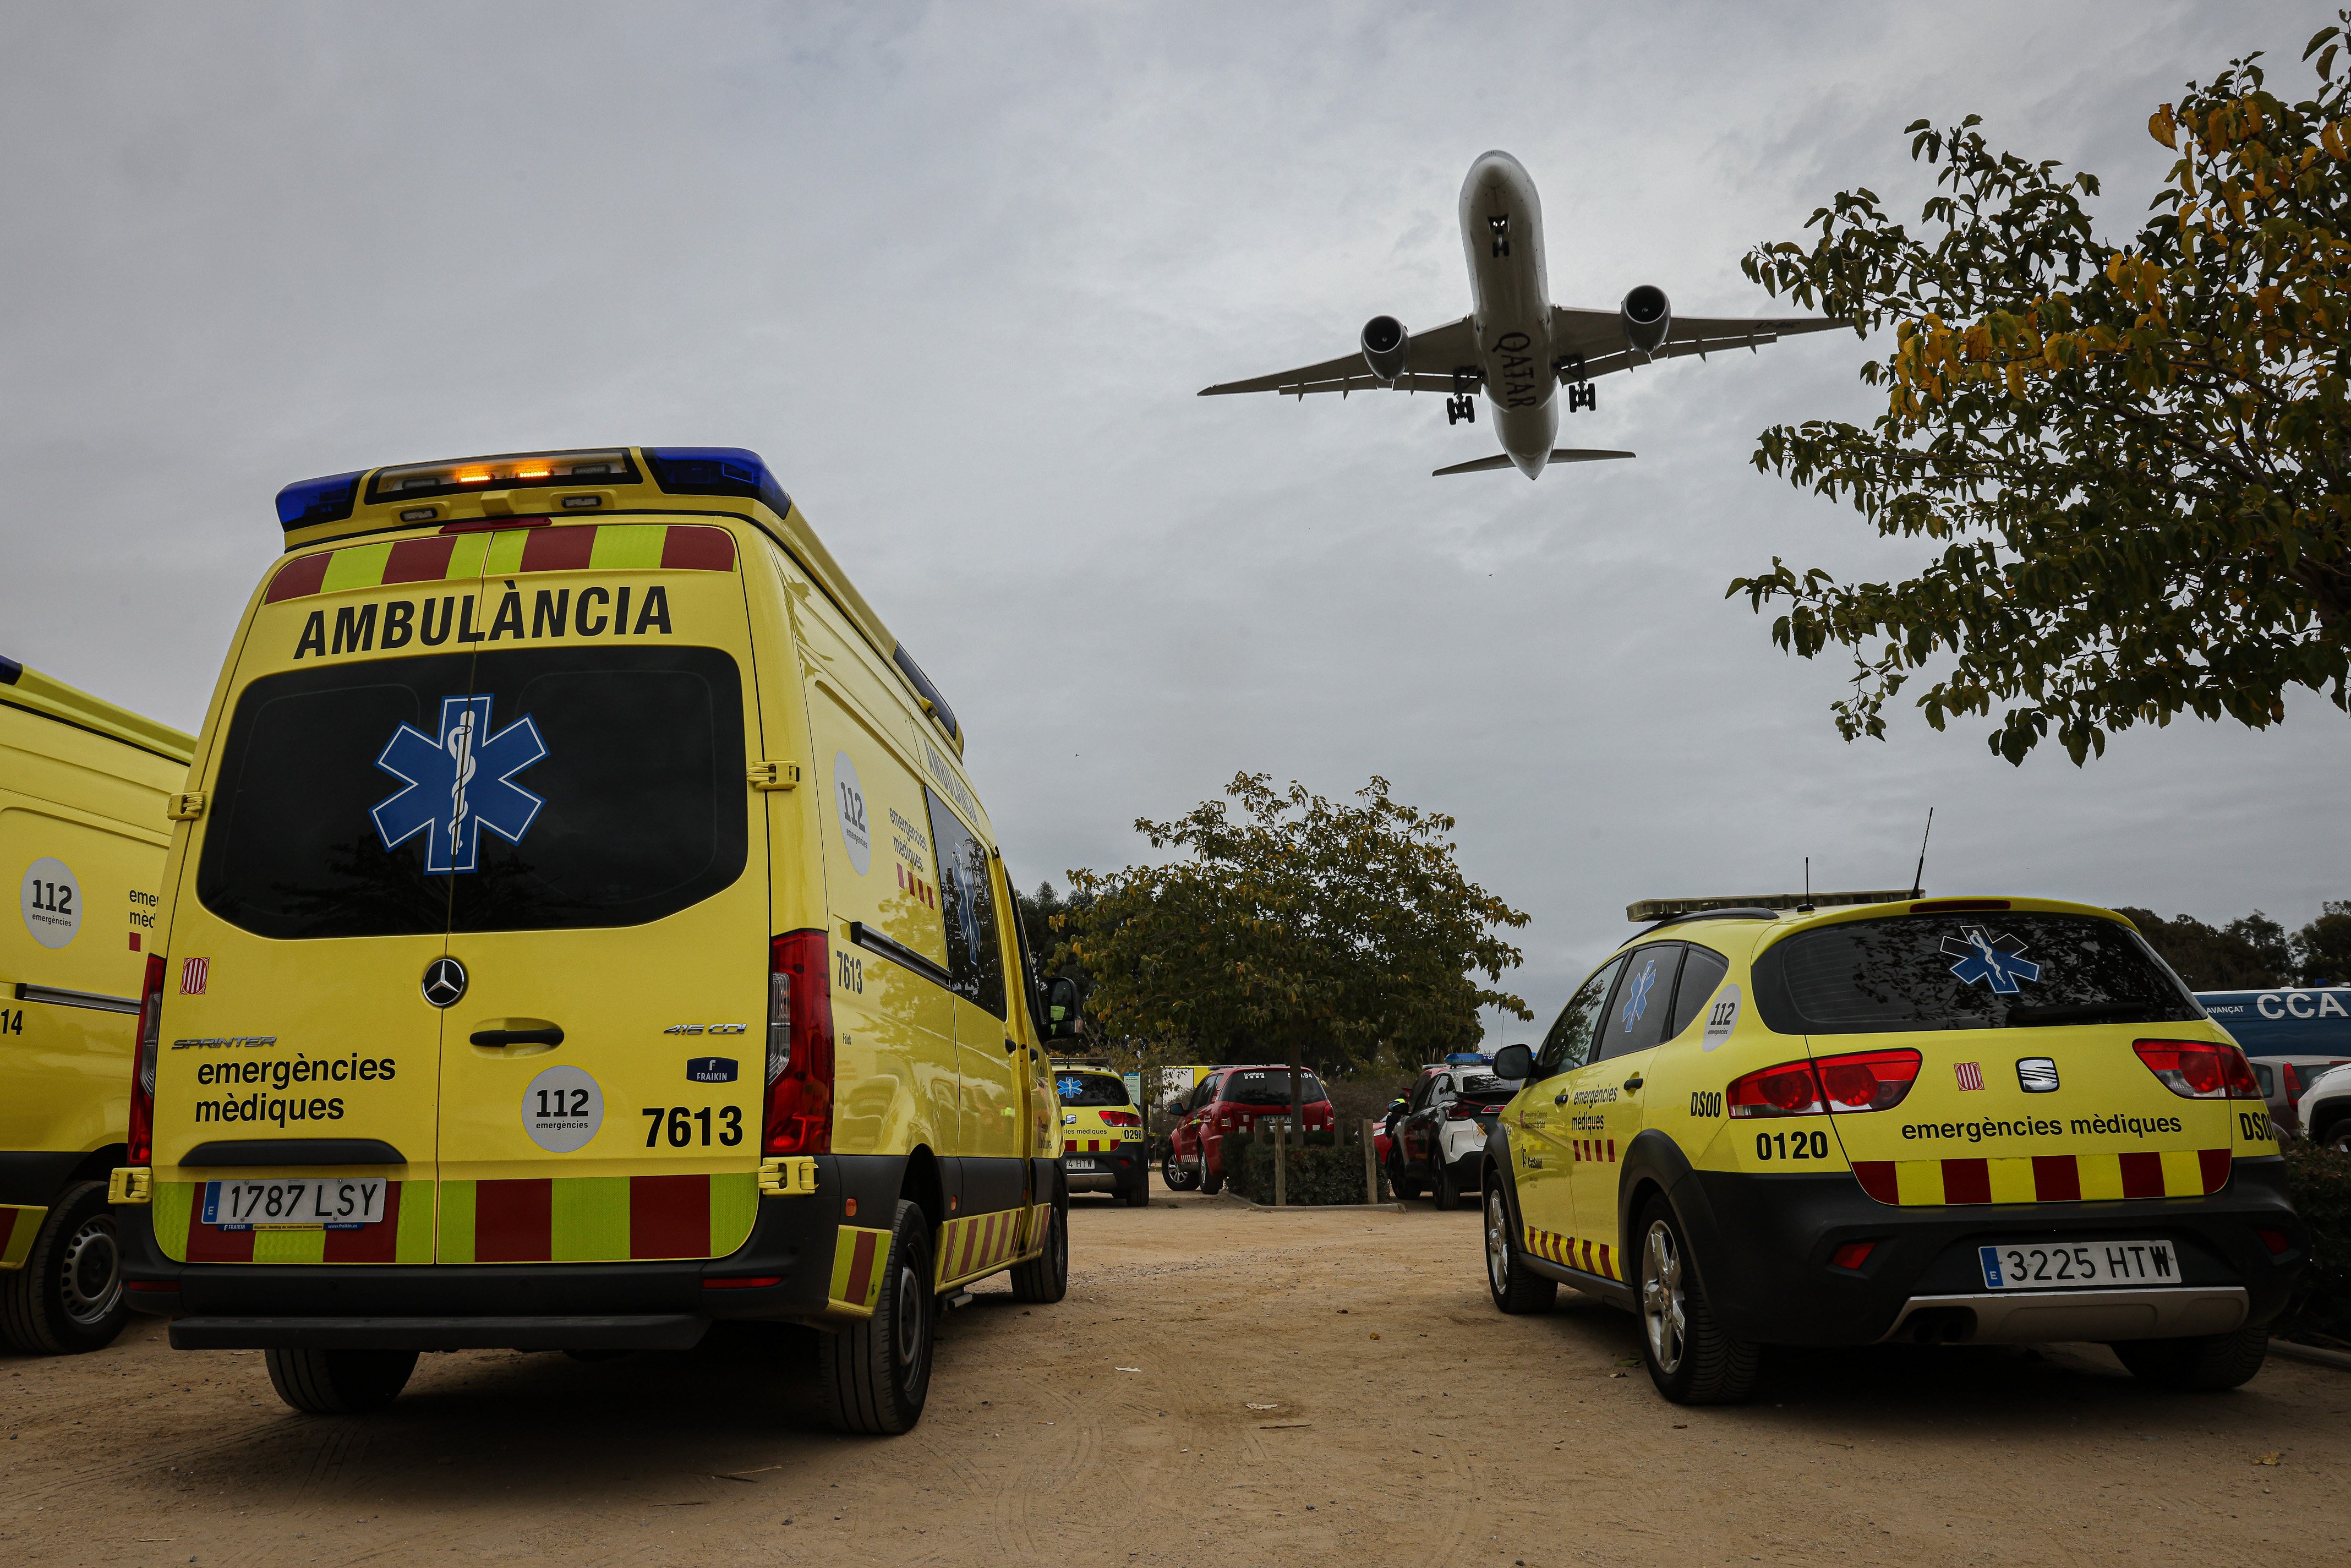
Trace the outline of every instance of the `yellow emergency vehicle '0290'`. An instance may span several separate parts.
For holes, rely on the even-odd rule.
[[[25,1353],[82,1353],[110,1343],[125,1320],[115,1218],[106,1199],[109,1172],[120,1164],[126,1133],[139,979],[160,925],[169,799],[184,782],[193,738],[0,657],[0,861],[17,875],[20,916],[0,934],[0,1337]]]
[[[2242,1055],[2125,918],[2096,907],[2032,898],[1911,899],[1878,894],[1634,906],[1635,919],[1663,915],[1583,982],[1538,1049],[1513,1045],[1497,1056],[1496,1073],[1527,1080],[1488,1145],[1485,1242],[1489,1288],[1504,1312],[1542,1310],[1562,1282],[1640,1313],[1649,1374],[1668,1399],[1718,1403],[1750,1392],[1761,1344],[2105,1340],[2139,1377],[2179,1387],[2231,1387],[2252,1376],[2309,1239],[2291,1207],[2260,1090]]]
[[[1071,1192],[1103,1192],[1116,1195],[1131,1207],[1145,1207],[1149,1201],[1149,1160],[1142,1109],[1134,1103],[1124,1076],[1099,1064],[1058,1060],[1054,1064],[1056,1095],[1061,1107],[1062,1166],[1065,1182]]]
[[[364,1409],[394,1397],[421,1352],[476,1346],[565,1349],[689,1346],[722,1317],[815,1324],[825,1396],[844,1429],[904,1431],[924,1406],[938,1303],[973,1281],[1008,1270],[1022,1300],[1058,1301],[1066,1282],[1066,1197],[1032,971],[988,821],[961,765],[962,730],[945,699],[856,591],[757,455],[736,448],[608,448],[412,465],[291,486],[278,497],[287,550],[255,593],[210,708],[167,878],[178,895],[167,951],[149,965],[126,1176],[133,1304],[171,1315],[180,1348],[263,1347],[280,1396],[304,1410]]]

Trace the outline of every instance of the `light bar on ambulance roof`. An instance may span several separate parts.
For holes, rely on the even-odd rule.
[[[289,532],[315,525],[343,520],[352,516],[361,471],[291,483],[282,488],[277,497],[277,508],[283,528]]]
[[[643,449],[655,483],[668,494],[732,496],[761,500],[780,517],[790,509],[791,502],[758,454],[747,449],[720,447],[664,447]]]
[[[639,483],[641,478],[626,449],[608,449],[510,455],[402,465],[378,470],[367,486],[366,501],[371,504],[500,489]]]

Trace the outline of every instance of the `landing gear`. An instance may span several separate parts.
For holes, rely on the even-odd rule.
[[[1489,216],[1491,249],[1491,256],[1496,258],[1507,257],[1510,253],[1510,243],[1508,235],[1510,219],[1508,214]]]
[[[1596,388],[1588,382],[1571,385],[1568,389],[1568,412],[1596,411]]]
[[[1459,394],[1447,399],[1445,405],[1448,426],[1461,422],[1475,423],[1475,403],[1472,398],[1466,394]]]

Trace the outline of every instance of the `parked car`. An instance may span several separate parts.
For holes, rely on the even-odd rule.
[[[2351,1154],[2351,1066],[2342,1066],[2325,1073],[2311,1084],[2301,1099],[2301,1113],[2311,1138],[2315,1142]]]
[[[1481,1189],[1485,1141],[1494,1121],[1520,1086],[1520,1081],[1495,1076],[1490,1059],[1477,1053],[1460,1053],[1425,1069],[1395,1117],[1389,1146],[1384,1152],[1392,1188],[1399,1197],[1417,1197],[1426,1187],[1440,1210],[1461,1207],[1466,1193]]]
[[[2285,1133],[2305,1132],[2307,1118],[2301,1114],[2297,1102],[2322,1073],[2351,1061],[2351,988],[2324,987],[2197,992],[2197,1000],[2249,1056],[2273,1123]]]
[[[1121,1197],[1129,1207],[1147,1206],[1149,1161],[1145,1152],[1142,1114],[1134,1107],[1124,1078],[1103,1065],[1055,1061],[1055,1088],[1062,1116],[1061,1166],[1070,1192],[1103,1192]]]
[[[1222,1067],[1205,1079],[1182,1103],[1163,1166],[1163,1176],[1171,1188],[1213,1195],[1222,1190],[1226,1177],[1221,1147],[1225,1136],[1252,1133],[1261,1119],[1288,1116],[1290,1105],[1290,1069],[1284,1064]],[[1311,1071],[1301,1073],[1301,1121],[1307,1132],[1335,1129],[1335,1112],[1320,1081]]]

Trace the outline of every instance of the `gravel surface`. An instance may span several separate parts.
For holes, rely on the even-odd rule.
[[[1505,1319],[1483,1290],[1476,1212],[1268,1214],[1236,1202],[1157,1194],[1147,1209],[1074,1200],[1071,1294],[1056,1307],[1022,1308],[997,1281],[945,1321],[927,1414],[914,1434],[889,1440],[832,1436],[802,1392],[806,1343],[788,1333],[717,1335],[695,1352],[583,1363],[555,1354],[429,1355],[397,1406],[372,1418],[302,1417],[278,1404],[258,1353],[174,1353],[148,1319],[107,1351],[77,1359],[0,1358],[0,1562],[44,1564],[604,1563],[1492,1564],[1807,1563],[2238,1564],[2338,1553],[2351,1447],[2351,1373],[2277,1358],[2243,1391],[2192,1397],[2143,1389],[2100,1347],[1900,1349],[1782,1354],[1751,1406],[1695,1412],[1666,1405],[1640,1369],[1632,1318],[1567,1292],[1548,1317]]]

